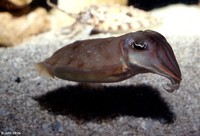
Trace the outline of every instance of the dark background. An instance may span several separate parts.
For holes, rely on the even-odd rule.
[[[128,5],[133,5],[134,7],[148,11],[153,9],[163,7],[172,4],[181,3],[190,5],[193,4],[198,4],[199,2],[199,0],[129,0],[128,3]],[[33,0],[30,4],[28,8],[29,8],[29,12],[30,11],[38,7],[43,7],[47,9],[48,10],[52,9],[47,5],[46,0]],[[18,7],[13,7],[13,6],[9,4],[9,2],[5,0],[1,0],[0,3],[0,11],[8,11],[12,12],[13,10],[16,11],[21,10],[21,8],[18,9]],[[57,0],[51,0],[51,2],[57,4]],[[7,6],[5,5],[6,3],[7,5]]]
[[[199,0],[129,0],[128,3],[128,5],[135,5],[133,6],[144,10],[151,10],[155,8],[163,7],[171,4],[181,3],[190,5],[193,4],[198,4]],[[32,3],[33,6],[38,6],[38,5],[47,7],[49,8],[46,3],[46,0],[34,0]],[[51,0],[52,2],[57,3],[57,0]]]

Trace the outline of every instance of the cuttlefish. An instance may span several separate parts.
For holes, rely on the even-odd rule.
[[[180,85],[181,80],[181,72],[172,48],[164,36],[159,33],[155,31],[149,30],[141,31],[128,33],[117,37],[100,38],[96,39],[91,39],[76,41],[56,51],[51,57],[46,59],[42,62],[36,64],[37,68],[41,73],[45,73],[53,77],[57,77],[66,80],[73,81],[81,83],[108,83],[122,81],[134,76],[138,74],[149,73],[154,73],[163,76],[167,78],[172,82],[167,84],[163,86],[166,91],[171,92],[178,89]]]

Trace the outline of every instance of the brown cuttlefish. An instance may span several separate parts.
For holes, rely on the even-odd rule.
[[[149,30],[144,31],[140,31],[129,33],[123,35],[118,37],[114,37],[94,39],[77,41],[66,46],[56,51],[53,55],[42,62],[35,64],[40,72],[41,73],[46,73],[53,77],[55,76],[62,79],[67,80],[73,81],[81,83],[105,83],[122,81],[127,79],[138,74],[148,73],[148,72],[157,74],[166,77],[172,82],[163,88],[169,92],[172,92],[179,88],[181,80],[181,72],[173,51],[170,45],[167,41],[164,36],[159,33],[155,31]]]

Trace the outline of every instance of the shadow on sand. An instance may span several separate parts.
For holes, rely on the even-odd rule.
[[[163,123],[173,123],[175,116],[167,102],[163,99],[157,89],[151,87],[146,85],[130,86],[113,86],[97,88],[91,88],[85,87],[78,85],[74,86],[68,86],[59,88],[41,96],[35,97],[34,99],[39,102],[40,106],[45,109],[57,115],[67,115],[71,117],[75,117],[77,119],[85,121],[93,120],[106,119],[111,119],[118,116],[129,116],[149,118],[155,119],[160,121]]]

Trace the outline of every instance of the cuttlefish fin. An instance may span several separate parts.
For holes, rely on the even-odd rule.
[[[50,78],[54,78],[53,72],[42,63],[44,62],[39,62],[41,63],[36,63],[35,66],[36,70],[39,71],[39,74],[45,77]]]

